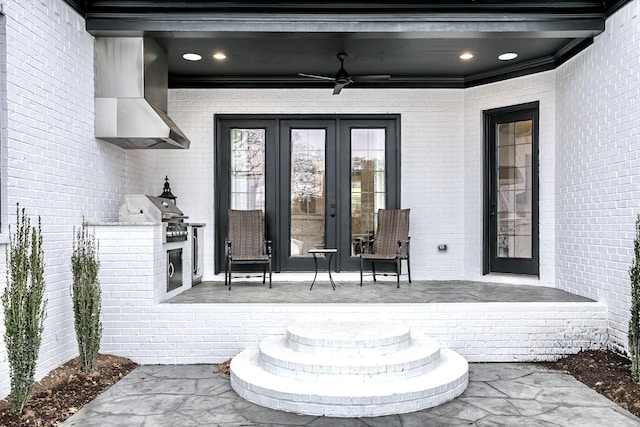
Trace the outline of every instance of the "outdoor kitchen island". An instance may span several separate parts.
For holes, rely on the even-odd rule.
[[[193,242],[195,229],[183,221],[187,218],[175,204],[175,197],[159,197],[134,194],[125,196],[125,202],[119,211],[119,221],[110,223],[90,223],[89,226],[94,228],[99,245],[99,253],[101,264],[100,280],[111,292],[115,292],[126,301],[140,299],[156,304],[178,294],[192,286],[192,276],[193,246],[187,242]],[[167,181],[165,188],[170,191]]]
[[[88,223],[89,228],[94,230],[99,247],[100,273],[99,278],[105,293],[110,293],[102,297],[109,299],[114,298],[120,300],[124,304],[158,304],[192,287],[191,272],[191,239],[165,243],[166,224],[149,222],[110,222],[108,223]],[[192,234],[192,227],[188,227],[188,233]],[[172,256],[180,252],[180,256]]]

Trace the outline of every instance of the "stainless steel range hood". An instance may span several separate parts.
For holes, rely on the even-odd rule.
[[[167,115],[168,74],[166,53],[153,40],[137,37],[119,37],[115,38],[99,37],[95,39],[95,137],[110,142],[125,148],[139,149],[146,148],[189,148],[190,141],[171,119]]]

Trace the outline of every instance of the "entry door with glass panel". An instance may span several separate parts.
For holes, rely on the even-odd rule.
[[[539,271],[538,226],[538,178],[537,155],[537,127],[538,113],[537,104],[523,106],[486,112],[487,123],[489,184],[487,223],[488,257],[484,272],[504,272],[537,275]]]
[[[227,209],[263,209],[267,218],[267,234],[273,243],[273,264],[275,271],[313,271],[315,262],[308,250],[316,248],[338,248],[332,267],[341,270],[359,270],[359,254],[362,249],[361,240],[371,238],[376,228],[377,209],[399,207],[399,147],[397,133],[398,117],[354,118],[350,116],[296,118],[281,116],[271,119],[252,120],[234,116],[234,118],[218,117],[216,155],[217,246],[216,271],[221,271]]]
[[[377,228],[377,214],[379,209],[400,208],[399,170],[400,149],[397,132],[397,120],[342,120],[340,129],[341,141],[346,142],[340,147],[341,169],[343,178],[340,196],[341,215],[340,232],[342,238],[340,242],[340,251],[343,270],[359,270],[360,264],[359,257],[360,251],[370,249],[363,246],[363,242],[370,241]]]
[[[335,153],[336,141],[335,121],[311,120],[283,120],[280,124],[281,146],[280,159],[280,228],[278,250],[280,254],[280,265],[282,270],[314,270],[313,256],[307,251],[316,248],[335,247],[337,239],[336,230],[337,215]]]

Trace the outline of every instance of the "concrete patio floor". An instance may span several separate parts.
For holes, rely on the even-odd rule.
[[[334,274],[337,290],[333,290],[324,272],[318,276],[322,280],[315,283],[312,290],[309,289],[313,279],[313,274],[303,273],[275,278],[271,289],[259,279],[234,279],[230,292],[221,281],[203,282],[165,302],[172,303],[352,303],[356,304],[379,303],[460,303],[509,302],[589,302],[589,299],[550,287],[465,281],[413,281],[412,285],[402,279],[399,290],[394,279],[384,278],[374,283],[369,277],[361,287],[356,275],[347,273]]]
[[[639,419],[565,373],[548,369],[536,364],[470,363],[470,378],[468,388],[460,397],[437,407],[406,414],[367,418],[336,418],[301,415],[269,409],[247,402],[236,394],[231,387],[228,375],[214,372],[216,365],[148,366],[139,367],[64,423],[65,427],[93,427],[116,426],[122,427],[263,426],[352,427],[495,426],[613,426],[620,427],[640,425]]]

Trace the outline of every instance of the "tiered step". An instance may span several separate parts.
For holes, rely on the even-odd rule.
[[[458,396],[465,390],[468,380],[468,365],[466,360],[452,350],[442,349],[434,339],[413,332],[404,325],[385,322],[344,322],[327,321],[315,323],[311,322],[298,323],[289,327],[286,336],[267,338],[261,342],[259,350],[245,350],[231,360],[231,385],[238,394],[247,400],[265,407],[296,413],[342,417],[378,416],[416,411],[441,404]]]

